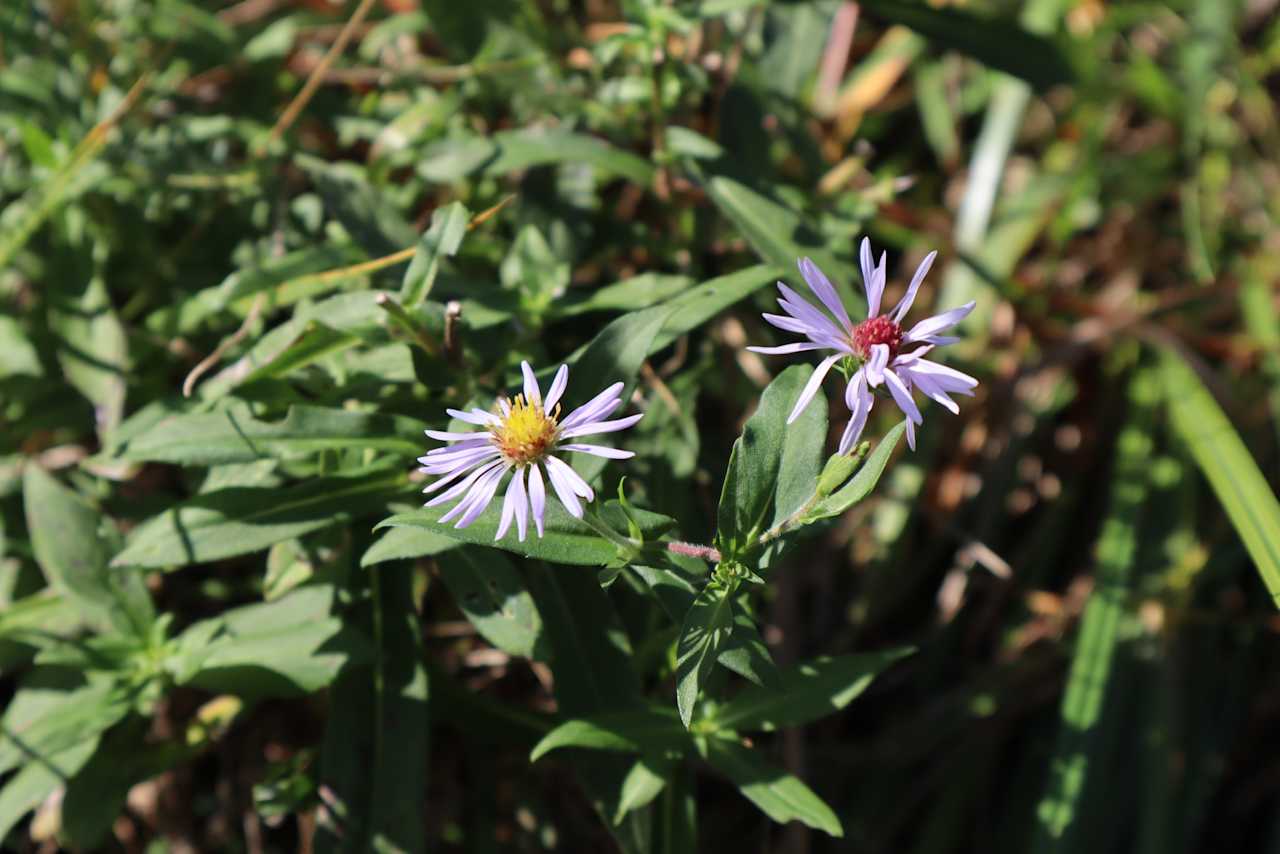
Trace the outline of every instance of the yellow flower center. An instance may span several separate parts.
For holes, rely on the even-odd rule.
[[[549,414],[544,411],[541,405],[526,401],[523,395],[517,395],[509,404],[510,410],[500,423],[490,428],[492,440],[510,462],[522,466],[540,460],[550,449],[557,437],[559,429],[557,422],[559,405]]]

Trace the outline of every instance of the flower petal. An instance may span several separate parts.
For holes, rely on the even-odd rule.
[[[635,424],[643,417],[643,413],[638,413],[618,419],[609,421],[593,421],[581,424],[566,430],[561,430],[560,438],[570,438],[619,431],[627,428]]]
[[[841,301],[837,291],[826,276],[807,256],[799,260],[799,268],[803,277],[810,288],[834,317],[842,323],[845,330],[851,331],[853,326],[846,310]]]
[[[876,344],[871,346],[868,358],[864,365],[868,383],[872,388],[877,387],[884,382],[884,374],[890,354],[887,344]]]
[[[430,507],[445,503],[470,490],[480,478],[503,466],[503,462],[499,460],[476,468],[464,479],[439,495],[426,502],[423,506]]]
[[[922,423],[922,417],[918,408],[913,399],[909,390],[893,370],[885,370],[884,377],[886,384],[895,402],[908,418],[918,424]]]
[[[517,468],[508,486],[504,499],[501,521],[494,541],[501,540],[509,528],[511,521],[516,520],[519,541],[524,542],[526,530],[527,501],[523,484],[524,473],[522,468]]]
[[[756,353],[772,355],[787,354],[818,349],[825,349],[825,345],[809,342],[800,342],[773,347],[751,346],[746,347],[747,350]]]
[[[501,477],[506,468],[501,465],[494,465],[476,472],[479,476],[468,488],[465,497],[439,519],[440,523],[448,522],[458,515],[467,513],[478,502],[482,500],[487,507],[488,499],[484,498],[485,490],[491,481]],[[428,507],[432,503],[438,503],[442,497],[437,497],[433,502],[429,502]]]
[[[474,407],[470,412],[466,412],[454,409],[446,409],[446,412],[452,417],[457,420],[481,426],[487,426],[499,420],[498,416],[484,411]]]
[[[850,410],[850,420],[843,433],[836,453],[848,454],[860,438],[874,403],[874,397],[868,388],[864,372],[859,370],[846,387],[846,403]]]
[[[780,283],[779,290],[784,294],[784,298],[779,299],[779,304],[790,314],[808,327],[806,334],[828,336],[834,338],[840,338],[841,331],[832,320],[790,288]]]
[[[589,417],[598,409],[606,408],[613,399],[618,398],[624,387],[624,383],[616,382],[597,395],[586,403],[570,412],[561,423],[562,428],[571,427]]]
[[[555,469],[572,489],[575,494],[589,501],[594,500],[594,491],[584,479],[565,462],[556,457],[550,456],[547,459],[549,471]]]
[[[454,432],[427,429],[423,432],[429,437],[441,441],[451,442],[456,441],[471,440],[484,437],[487,433],[480,431]]]
[[[915,451],[916,446],[915,426],[908,417],[905,422],[906,424],[906,433],[908,445],[910,450]]]
[[[927,338],[952,326],[964,319],[976,307],[976,301],[971,301],[959,307],[927,318],[917,323],[903,338],[903,343],[926,340]]]
[[[515,479],[513,478],[504,497],[499,525],[494,538],[495,542],[502,539],[507,532],[514,517],[515,506],[513,499],[513,495],[515,491]]]
[[[533,370],[527,361],[522,361],[521,366],[523,377],[523,391],[526,402],[538,406],[542,406],[542,399],[539,387],[535,376]]]
[[[802,390],[795,406],[787,419],[787,424],[793,423],[817,393],[824,378],[836,361],[843,358],[843,354],[838,353],[828,357],[818,364],[808,381]]]
[[[947,395],[932,375],[924,373],[913,372],[908,368],[900,368],[897,370],[907,373],[912,385],[928,397],[948,409],[954,414],[959,414],[959,405]]]
[[[568,371],[568,365],[562,364],[557,371],[553,379],[544,403],[544,409],[549,413],[559,401],[567,385]]]
[[[944,365],[924,359],[916,359],[908,365],[911,375],[925,374],[933,378],[939,388],[949,393],[958,393],[972,395],[972,390],[979,384],[978,380],[968,375]]]
[[[884,284],[883,279],[877,277],[871,245],[869,239],[864,237],[860,246],[860,263],[868,305],[868,318],[878,317]]]
[[[931,251],[919,265],[909,285],[906,293],[895,309],[892,318],[896,322],[900,322],[912,305],[921,284],[937,255],[937,251]]]
[[[583,509],[570,483],[565,480],[562,473],[555,464],[560,462],[555,457],[547,457],[544,461],[551,484],[559,499],[569,513],[577,518],[581,518],[583,514]]]
[[[491,502],[496,493],[505,470],[498,470],[487,476],[483,484],[478,484],[470,507],[466,511],[453,526],[458,529],[469,526],[487,507]]]
[[[542,537],[544,533],[545,489],[543,479],[539,468],[536,463],[529,466],[529,473],[528,494],[533,518],[538,536]]]
[[[559,446],[559,449],[564,450],[591,454],[597,456],[610,459],[628,459],[635,456],[634,452],[627,451],[605,446],[589,444],[568,444]]]
[[[515,491],[518,495],[513,499],[516,503],[515,516],[519,541],[524,542],[527,532],[528,500],[524,482],[524,468],[516,468],[508,492]]]

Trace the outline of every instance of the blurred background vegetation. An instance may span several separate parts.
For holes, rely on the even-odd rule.
[[[0,12],[0,692],[0,834],[14,850],[232,851],[349,850],[532,851],[1201,852],[1280,848],[1279,588],[1280,276],[1280,21],[1275,0],[972,0],[968,2],[683,0],[21,0]],[[379,541],[372,524],[415,501],[406,473],[444,407],[505,386],[521,356],[551,365],[619,314],[716,288],[639,370],[644,419],[626,473],[637,504],[679,519],[684,536],[707,542],[728,450],[766,383],[787,361],[756,358],[743,345],[776,342],[758,315],[803,253],[854,294],[856,241],[865,234],[890,251],[890,296],[930,248],[942,256],[921,299],[943,308],[978,299],[951,363],[983,381],[958,418],[931,407],[915,454],[901,453],[871,500],[798,548],[770,577],[757,613],[778,664],[818,655],[917,646],[844,713],[757,741],[840,815],[844,839],[770,822],[714,773],[680,777],[654,809],[651,837],[627,838],[593,810],[591,785],[554,756],[530,765],[527,753],[563,707],[567,664],[511,655],[465,618],[465,566]],[[295,404],[368,419],[343,426],[350,441],[280,443],[249,459],[194,433],[170,447],[144,440],[162,419],[226,408],[273,423]],[[633,623],[616,603],[651,693],[670,700],[669,633]],[[403,323],[359,296],[404,288],[414,313]],[[201,508],[199,530],[161,529],[177,502]],[[584,634],[582,660],[601,656]]]

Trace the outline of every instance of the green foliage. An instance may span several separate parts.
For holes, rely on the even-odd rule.
[[[0,17],[0,787],[0,846],[7,850],[610,851],[669,854],[711,850],[1096,851],[1266,850],[1280,834],[1265,732],[1276,723],[1274,608],[1280,593],[1280,506],[1276,501],[1280,392],[1276,168],[1280,32],[1261,3],[930,3],[913,0],[625,0],[619,3],[417,0],[197,4],[186,0],[34,1]],[[899,331],[973,298],[978,305],[934,358],[981,380],[954,415],[923,382],[910,391],[925,413],[908,453],[900,409],[882,385],[858,445],[835,456],[860,355],[841,359],[794,422],[786,422],[824,351],[765,356],[744,348],[797,340],[769,323],[779,281],[818,305],[796,262],[808,256],[826,273],[855,323],[866,315],[859,241],[888,251],[885,315],[927,250],[941,253]],[[527,360],[546,394],[560,364],[570,367],[550,441],[591,443],[617,458],[555,450],[591,489],[580,515],[548,478],[542,531],[500,530],[509,473],[476,519],[460,529],[418,461],[442,444],[424,431],[489,433],[445,410],[496,412],[522,388]],[[555,434],[572,411],[616,383],[627,429],[576,438]],[[922,351],[911,335],[891,342],[900,358]]]

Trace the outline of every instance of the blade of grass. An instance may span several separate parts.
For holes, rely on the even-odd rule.
[[[1079,809],[1088,778],[1106,758],[1111,732],[1119,722],[1115,717],[1104,717],[1104,699],[1116,686],[1112,684],[1113,662],[1123,632],[1137,540],[1139,517],[1146,499],[1151,451],[1150,420],[1157,391],[1151,373],[1141,369],[1129,383],[1133,411],[1118,440],[1116,466],[1108,512],[1096,548],[1096,586],[1086,605],[1060,711],[1059,731],[1044,793],[1038,807],[1031,851],[1035,854],[1050,854],[1079,850],[1078,844],[1098,818]]]
[[[1183,356],[1171,348],[1161,349],[1160,374],[1174,430],[1186,444],[1198,466],[1205,475],[1234,528],[1240,536],[1273,600],[1280,608],[1280,505],[1253,458],[1226,415]]]

